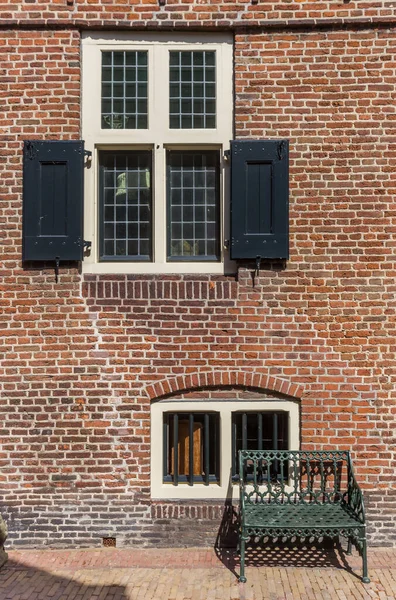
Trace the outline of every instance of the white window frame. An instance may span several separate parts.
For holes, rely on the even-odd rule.
[[[231,483],[230,478],[232,463],[232,414],[236,412],[288,412],[288,449],[299,450],[300,444],[299,406],[297,401],[263,398],[252,401],[225,400],[201,401],[167,400],[155,402],[151,406],[151,498],[156,499],[224,499],[231,495],[236,500],[239,496],[239,486]],[[164,413],[177,411],[190,412],[207,412],[211,411],[219,413],[220,429],[220,483],[212,482],[208,485],[198,482],[191,486],[187,483],[180,483],[176,486],[171,483],[163,483],[163,417]]]
[[[85,149],[93,153],[89,167],[85,171],[84,239],[92,242],[91,252],[83,259],[83,272],[90,273],[214,273],[235,272],[235,264],[229,258],[228,249],[224,247],[224,241],[229,239],[229,177],[227,161],[223,159],[233,137],[233,37],[227,33],[190,34],[143,32],[128,33],[86,33],[82,36],[82,135],[85,142]],[[98,159],[100,150],[117,150],[152,150],[153,162],[153,262],[125,261],[99,262],[99,238]],[[220,153],[220,242],[221,256],[218,262],[199,261],[167,262],[166,211],[166,153],[167,149],[182,150],[200,149],[205,150],[218,149]],[[216,54],[216,129],[169,129],[169,74],[168,53],[172,50],[214,50]],[[101,129],[101,54],[102,50],[146,50],[148,54],[148,129]]]

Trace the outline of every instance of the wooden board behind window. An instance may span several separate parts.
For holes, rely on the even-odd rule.
[[[178,434],[178,446],[179,468],[179,475],[189,475],[189,421],[179,419]],[[203,427],[202,423],[194,422],[193,427],[193,475],[203,475]],[[171,452],[171,457],[170,474],[173,475],[174,471],[174,448],[172,443]]]

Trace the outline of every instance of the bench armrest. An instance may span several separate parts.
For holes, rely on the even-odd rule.
[[[365,512],[363,494],[360,487],[357,482],[354,473],[352,463],[349,456],[348,463],[348,488],[347,495],[348,499],[347,503],[354,513],[359,519],[363,523],[365,523]]]
[[[241,521],[243,521],[245,512],[245,489],[243,484],[240,484],[240,517]]]
[[[245,485],[244,478],[243,459],[240,451],[239,453],[239,482],[240,504],[240,516],[241,520],[243,520],[245,509]]]

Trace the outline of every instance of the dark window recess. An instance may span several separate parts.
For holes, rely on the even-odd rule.
[[[212,51],[171,51],[169,55],[170,59],[170,68],[169,75],[170,85],[169,89],[170,129],[204,129],[216,127],[216,53]]]
[[[193,484],[199,482],[208,485],[212,482],[219,482],[219,413],[164,413],[163,428],[163,482],[172,482],[174,486],[183,483]]]
[[[239,467],[238,454],[239,450],[288,450],[288,413],[284,412],[269,412],[241,412],[233,413],[232,420],[232,477],[235,481],[239,479]],[[268,479],[268,474],[272,478],[279,478],[280,472],[278,461],[273,461],[270,474],[263,468],[259,471],[259,476],[263,481]],[[247,476],[251,475],[253,478],[253,469],[251,474],[248,465]]]
[[[219,183],[219,151],[167,151],[167,197],[168,261],[218,261],[220,256],[220,206]]]
[[[102,129],[146,129],[148,125],[148,52],[144,51],[102,51],[102,96],[101,100],[102,110]]]
[[[288,140],[264,140],[260,141],[231,141],[231,238],[230,251],[232,259],[284,259],[289,257],[288,227],[289,161]]]
[[[83,189],[84,141],[42,141],[30,140],[24,142],[23,183],[23,260],[79,261],[83,259]]]
[[[100,212],[100,261],[124,260],[137,261],[150,261],[152,256],[152,220],[151,151],[125,151],[100,151],[99,184]]]

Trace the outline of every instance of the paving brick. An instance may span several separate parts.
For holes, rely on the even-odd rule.
[[[219,561],[213,549],[192,548],[188,549],[133,549],[74,550],[70,551],[54,550],[33,550],[11,551],[9,561],[1,573],[0,584],[0,600],[34,600],[38,599],[75,600],[193,600],[288,600],[373,599],[394,600],[396,596],[396,550],[377,548],[369,550],[369,564],[371,583],[365,586],[360,579],[360,558],[356,556],[341,558],[341,552],[337,552],[338,565],[334,564],[334,556],[330,556],[332,550],[317,550],[318,558],[322,560],[328,552],[327,563],[321,567],[293,566],[292,554],[289,560],[289,566],[267,566],[273,561],[263,553],[260,561],[248,552],[247,561],[247,584],[239,584],[234,571]]]

